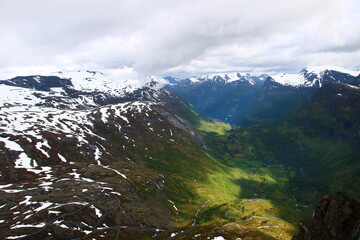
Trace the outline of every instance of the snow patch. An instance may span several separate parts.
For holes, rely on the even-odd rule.
[[[173,201],[169,200],[168,200],[173,206],[173,207],[177,212],[178,210],[178,209]]]
[[[62,162],[67,162],[66,158],[62,156],[62,155],[58,153],[58,156]]]
[[[36,148],[40,151],[46,156],[49,158],[50,158],[50,156],[46,151],[42,149],[42,146],[44,146],[48,148],[49,148],[51,147],[47,144],[46,140],[45,142],[37,142],[36,144]]]
[[[305,84],[306,80],[303,75],[297,74],[286,74],[282,73],[280,74],[279,74],[271,76],[275,81],[283,85],[293,86],[297,86]]]
[[[30,159],[26,154],[24,152],[20,154],[18,158],[15,162],[15,168],[21,168],[30,169],[38,166],[35,160]]]
[[[216,236],[218,237],[215,237],[211,240],[227,240],[225,238],[221,236]]]
[[[90,208],[90,209],[94,209],[96,216],[100,218],[102,215],[101,211],[97,208],[92,205]]]
[[[0,137],[0,141],[4,142],[5,143],[5,147],[9,149],[10,150],[16,151],[20,151],[22,152],[23,150],[20,145],[13,141],[8,140],[8,138],[6,138]]]

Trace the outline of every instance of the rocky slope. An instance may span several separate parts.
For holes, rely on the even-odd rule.
[[[213,168],[201,146],[205,147],[201,136],[191,124],[182,118],[168,106],[177,99],[165,91],[146,86],[126,91],[104,87],[93,92],[84,87],[76,89],[76,80],[56,77],[30,76],[1,81],[0,140],[0,226],[2,239],[51,239],[90,238],[103,239],[116,238],[137,239],[170,229],[174,226],[174,216],[179,214],[174,202],[187,198],[189,189],[184,181],[183,187],[177,186],[182,175],[188,176],[179,170],[173,170],[172,174],[162,166],[171,163],[173,155],[179,155],[193,163],[186,163],[188,167],[206,165],[198,170],[194,170],[191,174]],[[176,187],[179,197],[172,191]]]
[[[360,236],[360,203],[359,199],[352,199],[342,192],[335,193],[337,194],[325,196],[317,205],[314,215],[312,217],[308,218],[300,223],[300,234],[292,239],[294,240],[345,240],[357,240]]]

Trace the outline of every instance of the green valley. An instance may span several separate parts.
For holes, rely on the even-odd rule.
[[[178,112],[196,126],[201,131],[210,150],[208,156],[209,162],[214,168],[206,174],[206,178],[200,179],[194,176],[193,182],[188,181],[190,188],[195,190],[196,199],[193,203],[197,210],[188,205],[177,202],[179,209],[186,208],[188,216],[195,213],[191,227],[189,220],[183,222],[183,229],[180,228],[174,239],[190,239],[199,234],[200,240],[223,229],[222,236],[232,239],[236,236],[252,240],[251,236],[262,236],[261,239],[289,239],[296,234],[298,222],[313,211],[315,204],[323,195],[342,190],[353,196],[360,195],[357,187],[359,183],[360,166],[358,160],[360,156],[357,132],[359,128],[359,122],[355,120],[351,124],[347,121],[355,119],[360,115],[359,100],[359,90],[340,84],[329,84],[318,90],[310,101],[297,108],[282,120],[272,124],[232,128],[215,120],[205,121],[189,108],[184,107],[178,108]],[[167,235],[162,234],[159,239]]]

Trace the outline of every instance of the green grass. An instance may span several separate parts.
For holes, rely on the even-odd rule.
[[[165,184],[162,201],[171,211],[178,227],[186,230],[173,239],[192,239],[195,234],[215,231],[218,227],[241,225],[268,240],[273,235],[278,239],[290,239],[295,233],[300,220],[312,213],[314,204],[325,194],[342,188],[351,194],[358,194],[359,178],[354,180],[354,174],[359,174],[359,153],[355,151],[359,145],[359,140],[344,139],[340,141],[335,137],[320,133],[328,131],[334,124],[333,116],[327,117],[330,111],[321,111],[305,121],[299,119],[303,114],[295,113],[283,121],[269,125],[255,126],[244,128],[232,128],[228,125],[216,120],[203,119],[186,104],[179,104],[174,107],[180,115],[194,125],[202,134],[210,150],[206,152],[194,143],[189,136],[176,139],[176,143],[161,143],[151,142],[151,157],[145,157],[143,152],[135,153],[143,157],[142,164],[165,175]],[[225,213],[232,211],[241,211],[245,201],[262,200],[246,206],[246,210],[231,217]],[[162,196],[162,192],[156,189],[143,194]],[[268,219],[251,219],[252,216],[270,217]],[[173,201],[178,209],[176,212],[169,200]],[[318,128],[313,122],[318,122],[322,127]],[[197,220],[196,225],[192,227],[193,219]],[[305,113],[313,110],[299,109]],[[257,228],[262,226],[270,226],[267,228]],[[178,132],[174,135],[185,134]]]
[[[191,189],[192,196],[189,201],[182,201],[175,199],[184,213],[183,220],[179,226],[186,227],[182,234],[177,235],[174,239],[192,239],[195,234],[215,231],[218,227],[233,226],[228,231],[229,237],[244,237],[244,228],[250,232],[254,232],[263,239],[290,239],[296,232],[299,221],[311,214],[317,201],[324,195],[341,189],[354,196],[359,195],[360,173],[360,153],[358,149],[360,142],[359,138],[349,138],[348,134],[355,130],[358,123],[353,121],[359,114],[358,110],[353,109],[354,103],[332,103],[332,96],[324,95],[314,102],[307,103],[297,109],[283,120],[272,124],[266,124],[242,128],[234,128],[215,120],[204,120],[188,106],[178,107],[178,112],[201,131],[210,150],[209,155],[203,151],[206,165],[190,165],[194,167],[203,168],[202,172],[194,170],[182,179],[187,189]],[[186,170],[181,166],[185,162],[173,164],[181,171]],[[268,219],[250,219],[254,216],[270,217]],[[196,226],[191,227],[192,218],[196,218]],[[248,205],[243,209],[245,202],[258,201]],[[172,191],[176,189],[175,182]],[[226,214],[230,211],[232,215]]]
[[[198,130],[199,130],[206,133],[215,133],[219,135],[224,135],[229,131],[231,130],[231,126],[218,120],[214,120],[206,121],[202,119],[201,119],[199,124],[198,125]]]

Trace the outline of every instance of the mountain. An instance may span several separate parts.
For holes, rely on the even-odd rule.
[[[279,230],[275,234],[289,238],[294,232],[293,227],[301,216],[287,213],[297,204],[291,199],[286,204],[275,204],[266,199],[253,199],[245,183],[256,181],[276,181],[277,177],[266,171],[260,174],[255,173],[253,169],[243,169],[227,166],[218,161],[210,145],[218,142],[217,137],[226,136],[231,127],[216,120],[204,120],[178,97],[159,87],[159,79],[153,78],[134,86],[123,85],[121,89],[99,72],[78,72],[74,73],[60,73],[56,76],[25,76],[1,81],[0,112],[0,238],[9,239],[162,239],[171,237],[181,239],[202,235],[209,239],[224,235],[224,229],[233,236],[247,236],[251,239],[258,236],[268,237],[270,233],[266,228],[258,228],[258,217],[268,219],[268,225],[282,224],[285,233]],[[243,232],[239,232],[239,226],[231,222],[242,217],[247,218],[242,225]],[[249,205],[244,213],[235,212],[245,204]],[[214,213],[210,209],[222,206],[221,211]],[[283,192],[278,192],[281,199],[287,195]],[[240,187],[245,194],[240,195]]]
[[[17,77],[6,80],[0,80],[2,97],[0,100],[4,104],[20,104],[42,106],[46,106],[58,108],[73,109],[88,109],[93,107],[133,100],[151,100],[158,101],[159,87],[151,83],[154,80],[151,78],[143,82],[138,81],[118,83],[111,80],[104,76],[101,72],[89,71],[80,71],[76,72],[69,72],[65,73],[61,72],[54,73],[49,76],[27,76]]]
[[[162,90],[151,87],[114,89],[112,83],[98,79],[98,73],[88,72],[81,74],[80,78],[62,78],[55,76],[30,76],[1,81],[0,142],[0,202],[1,210],[0,223],[2,239],[25,239],[81,238],[88,235],[97,238],[113,238],[117,235],[129,239],[138,239],[144,236],[151,236],[174,226],[173,217],[179,214],[175,204],[186,199],[191,199],[193,194],[186,181],[218,168],[215,162],[208,157],[202,147],[206,147],[199,132],[188,122],[179,116],[169,107],[172,102],[176,102],[175,97]],[[183,167],[190,167],[194,169],[187,173]],[[84,74],[92,78],[83,78]]]
[[[298,177],[293,179],[293,190],[297,189],[300,191],[293,196],[298,199],[303,198],[304,201],[313,201],[322,195],[342,189],[353,196],[358,196],[359,172],[360,168],[359,161],[360,155],[358,148],[360,141],[360,123],[358,117],[360,113],[360,88],[340,83],[329,83],[316,90],[310,101],[296,108],[282,120],[272,124],[237,129],[231,134],[225,144],[228,153],[232,155],[246,156],[261,160],[269,166],[281,163],[293,167],[298,173]],[[313,188],[313,193],[305,196],[301,193]]]
[[[172,91],[179,95],[194,106],[196,110],[206,116],[221,120],[228,123],[234,123],[234,120],[239,118],[246,112],[250,102],[252,102],[255,95],[260,89],[262,82],[260,78],[252,76],[248,74],[234,73],[229,74],[214,74],[196,78],[194,77],[182,80],[178,80],[166,86],[165,89]]]
[[[360,83],[359,79],[360,71],[353,71],[345,69],[338,67],[313,67],[309,68],[305,68],[297,74],[282,74],[272,75],[271,77],[273,81],[280,84],[285,86],[300,87],[320,87],[324,84],[332,82],[344,83],[353,85],[358,86]]]
[[[295,108],[280,121],[245,127],[234,127],[215,119],[201,117],[194,108],[181,98],[162,88],[166,82],[153,76],[145,81],[117,83],[98,72],[55,73],[49,76],[24,76],[0,81],[0,238],[5,239],[217,239],[276,239],[287,240],[297,234],[299,221],[313,211],[313,203],[325,194],[342,189],[352,196],[358,195],[359,155],[359,88],[348,84],[340,83],[324,83],[321,88],[313,87],[314,92],[308,101]],[[179,81],[188,86],[181,89],[191,91],[197,88],[206,94],[206,88],[223,89],[223,98],[214,98],[221,106],[223,99],[229,99],[226,92],[239,86],[238,90],[260,88],[259,93],[263,93],[263,83],[270,77],[264,75],[256,79],[246,76],[242,79],[236,74],[236,80],[212,77],[202,80],[185,83],[175,77],[171,80],[174,84]],[[278,89],[297,89],[289,86],[280,85]],[[237,97],[235,89],[232,97]]]
[[[324,67],[318,67],[316,68],[305,68],[297,74],[285,74],[252,76],[248,74],[235,73],[227,74],[214,74],[196,78],[182,79],[166,78],[173,81],[165,88],[178,94],[195,107],[195,109],[205,116],[209,116],[231,124],[245,126],[268,122],[273,122],[282,118],[295,107],[309,100],[316,89],[327,83],[334,82],[344,83],[356,86],[360,86],[360,72],[347,70],[337,67],[328,68]]]
[[[227,167],[245,170],[260,177],[254,181],[249,181],[243,176],[238,178],[236,182],[241,188],[241,198],[254,199],[249,201],[249,205],[241,200],[218,204],[212,202],[198,214],[203,222],[211,221],[215,219],[219,222],[224,221],[222,227],[227,232],[221,235],[226,239],[246,238],[245,232],[242,228],[245,221],[250,218],[250,212],[261,204],[262,199],[270,200],[279,213],[274,217],[266,217],[271,210],[263,206],[263,211],[258,215],[254,213],[252,216],[265,216],[264,225],[257,228],[268,228],[271,235],[257,235],[259,239],[276,239],[269,236],[282,239],[280,235],[285,231],[276,232],[276,223],[266,222],[270,219],[278,218],[285,219],[289,222],[298,220],[290,219],[302,212],[312,212],[314,203],[325,195],[341,190],[354,197],[359,195],[359,162],[360,154],[358,149],[360,138],[359,132],[360,124],[358,117],[360,113],[359,98],[360,88],[351,85],[340,83],[327,83],[320,88],[316,88],[309,101],[295,108],[280,121],[269,124],[265,124],[247,127],[234,128],[224,135],[213,138],[206,137],[207,144],[212,150],[212,155]],[[296,203],[291,212],[289,209],[291,205],[290,199],[295,200]],[[216,231],[213,228],[208,227],[200,233]],[[346,218],[347,213],[339,212],[338,218]],[[341,202],[338,209],[346,208],[345,202]],[[189,235],[184,233],[182,237],[186,240]],[[281,210],[277,207],[281,205],[286,207]],[[357,217],[351,217],[353,223]],[[271,175],[272,180],[266,178]],[[237,228],[237,235],[233,233]],[[256,200],[257,205],[252,206]]]

